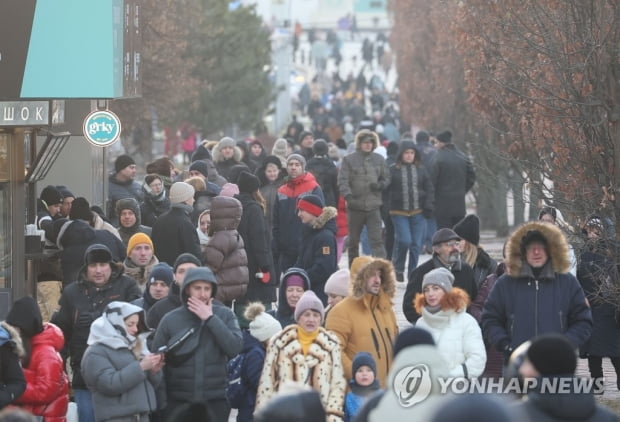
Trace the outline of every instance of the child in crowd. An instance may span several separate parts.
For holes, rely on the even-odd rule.
[[[368,398],[373,394],[380,389],[379,383],[376,379],[376,363],[371,355],[366,352],[360,352],[355,355],[352,365],[352,369],[353,377],[349,383],[351,391],[346,394],[345,403],[345,422],[353,420],[355,416]]]
[[[202,253],[204,254],[206,250],[206,246],[209,240],[208,232],[210,225],[211,221],[210,214],[210,209],[206,209],[200,214],[198,219],[197,232],[200,243]]]

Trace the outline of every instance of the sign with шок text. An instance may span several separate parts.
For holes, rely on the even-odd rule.
[[[121,131],[121,122],[117,115],[108,110],[95,110],[85,117],[83,128],[83,133],[85,138],[92,144],[99,147],[105,147],[111,145],[119,139]]]

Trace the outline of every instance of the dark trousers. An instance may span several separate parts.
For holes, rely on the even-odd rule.
[[[436,212],[435,219],[436,219],[437,229],[448,228],[452,229],[456,223],[458,223],[465,215],[456,216],[444,215]]]
[[[383,242],[382,231],[382,221],[379,207],[372,211],[365,211],[355,210],[348,208],[347,211],[349,236],[348,251],[349,268],[354,259],[359,255],[359,247],[360,237],[363,227],[367,227],[369,241],[373,257],[386,258],[386,253]]]
[[[230,407],[226,399],[217,399],[209,400],[204,403],[191,403],[174,401],[168,400],[168,404],[165,413],[165,420],[168,422],[227,422],[230,414]]]
[[[595,379],[604,377],[603,376],[602,361],[603,357],[595,356],[588,356],[588,365],[591,377]],[[618,389],[620,389],[620,357],[609,357],[610,360],[615,370],[616,374],[616,381]]]

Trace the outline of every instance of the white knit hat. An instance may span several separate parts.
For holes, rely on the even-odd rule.
[[[244,317],[250,321],[249,328],[250,334],[255,338],[261,342],[268,340],[282,329],[280,322],[266,312],[263,304],[259,302],[249,304],[244,313]]]
[[[195,191],[192,185],[184,182],[175,182],[171,187],[169,196],[171,203],[175,204],[182,203],[188,200],[194,196]]]
[[[332,274],[325,283],[324,290],[326,294],[331,294],[344,297],[347,297],[349,293],[349,287],[350,273],[348,269],[340,269]]]

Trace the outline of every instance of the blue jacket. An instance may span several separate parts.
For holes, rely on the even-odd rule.
[[[565,334],[575,347],[581,346],[589,339],[592,329],[592,316],[583,291],[576,278],[567,272],[570,266],[567,243],[560,229],[549,223],[530,222],[523,225],[513,233],[507,244],[507,272],[497,280],[484,306],[481,321],[485,337],[500,351],[509,352],[524,342],[544,333],[553,332]],[[546,240],[549,259],[536,278],[531,267],[527,263],[521,253],[521,240],[528,232],[533,230],[541,233]]]
[[[253,414],[255,407],[256,397],[260,378],[262,371],[265,358],[265,349],[261,343],[247,331],[243,331],[243,348],[241,353],[245,355],[241,372],[242,381],[246,387],[246,391],[244,403],[238,410],[237,422],[251,422],[253,419]]]

